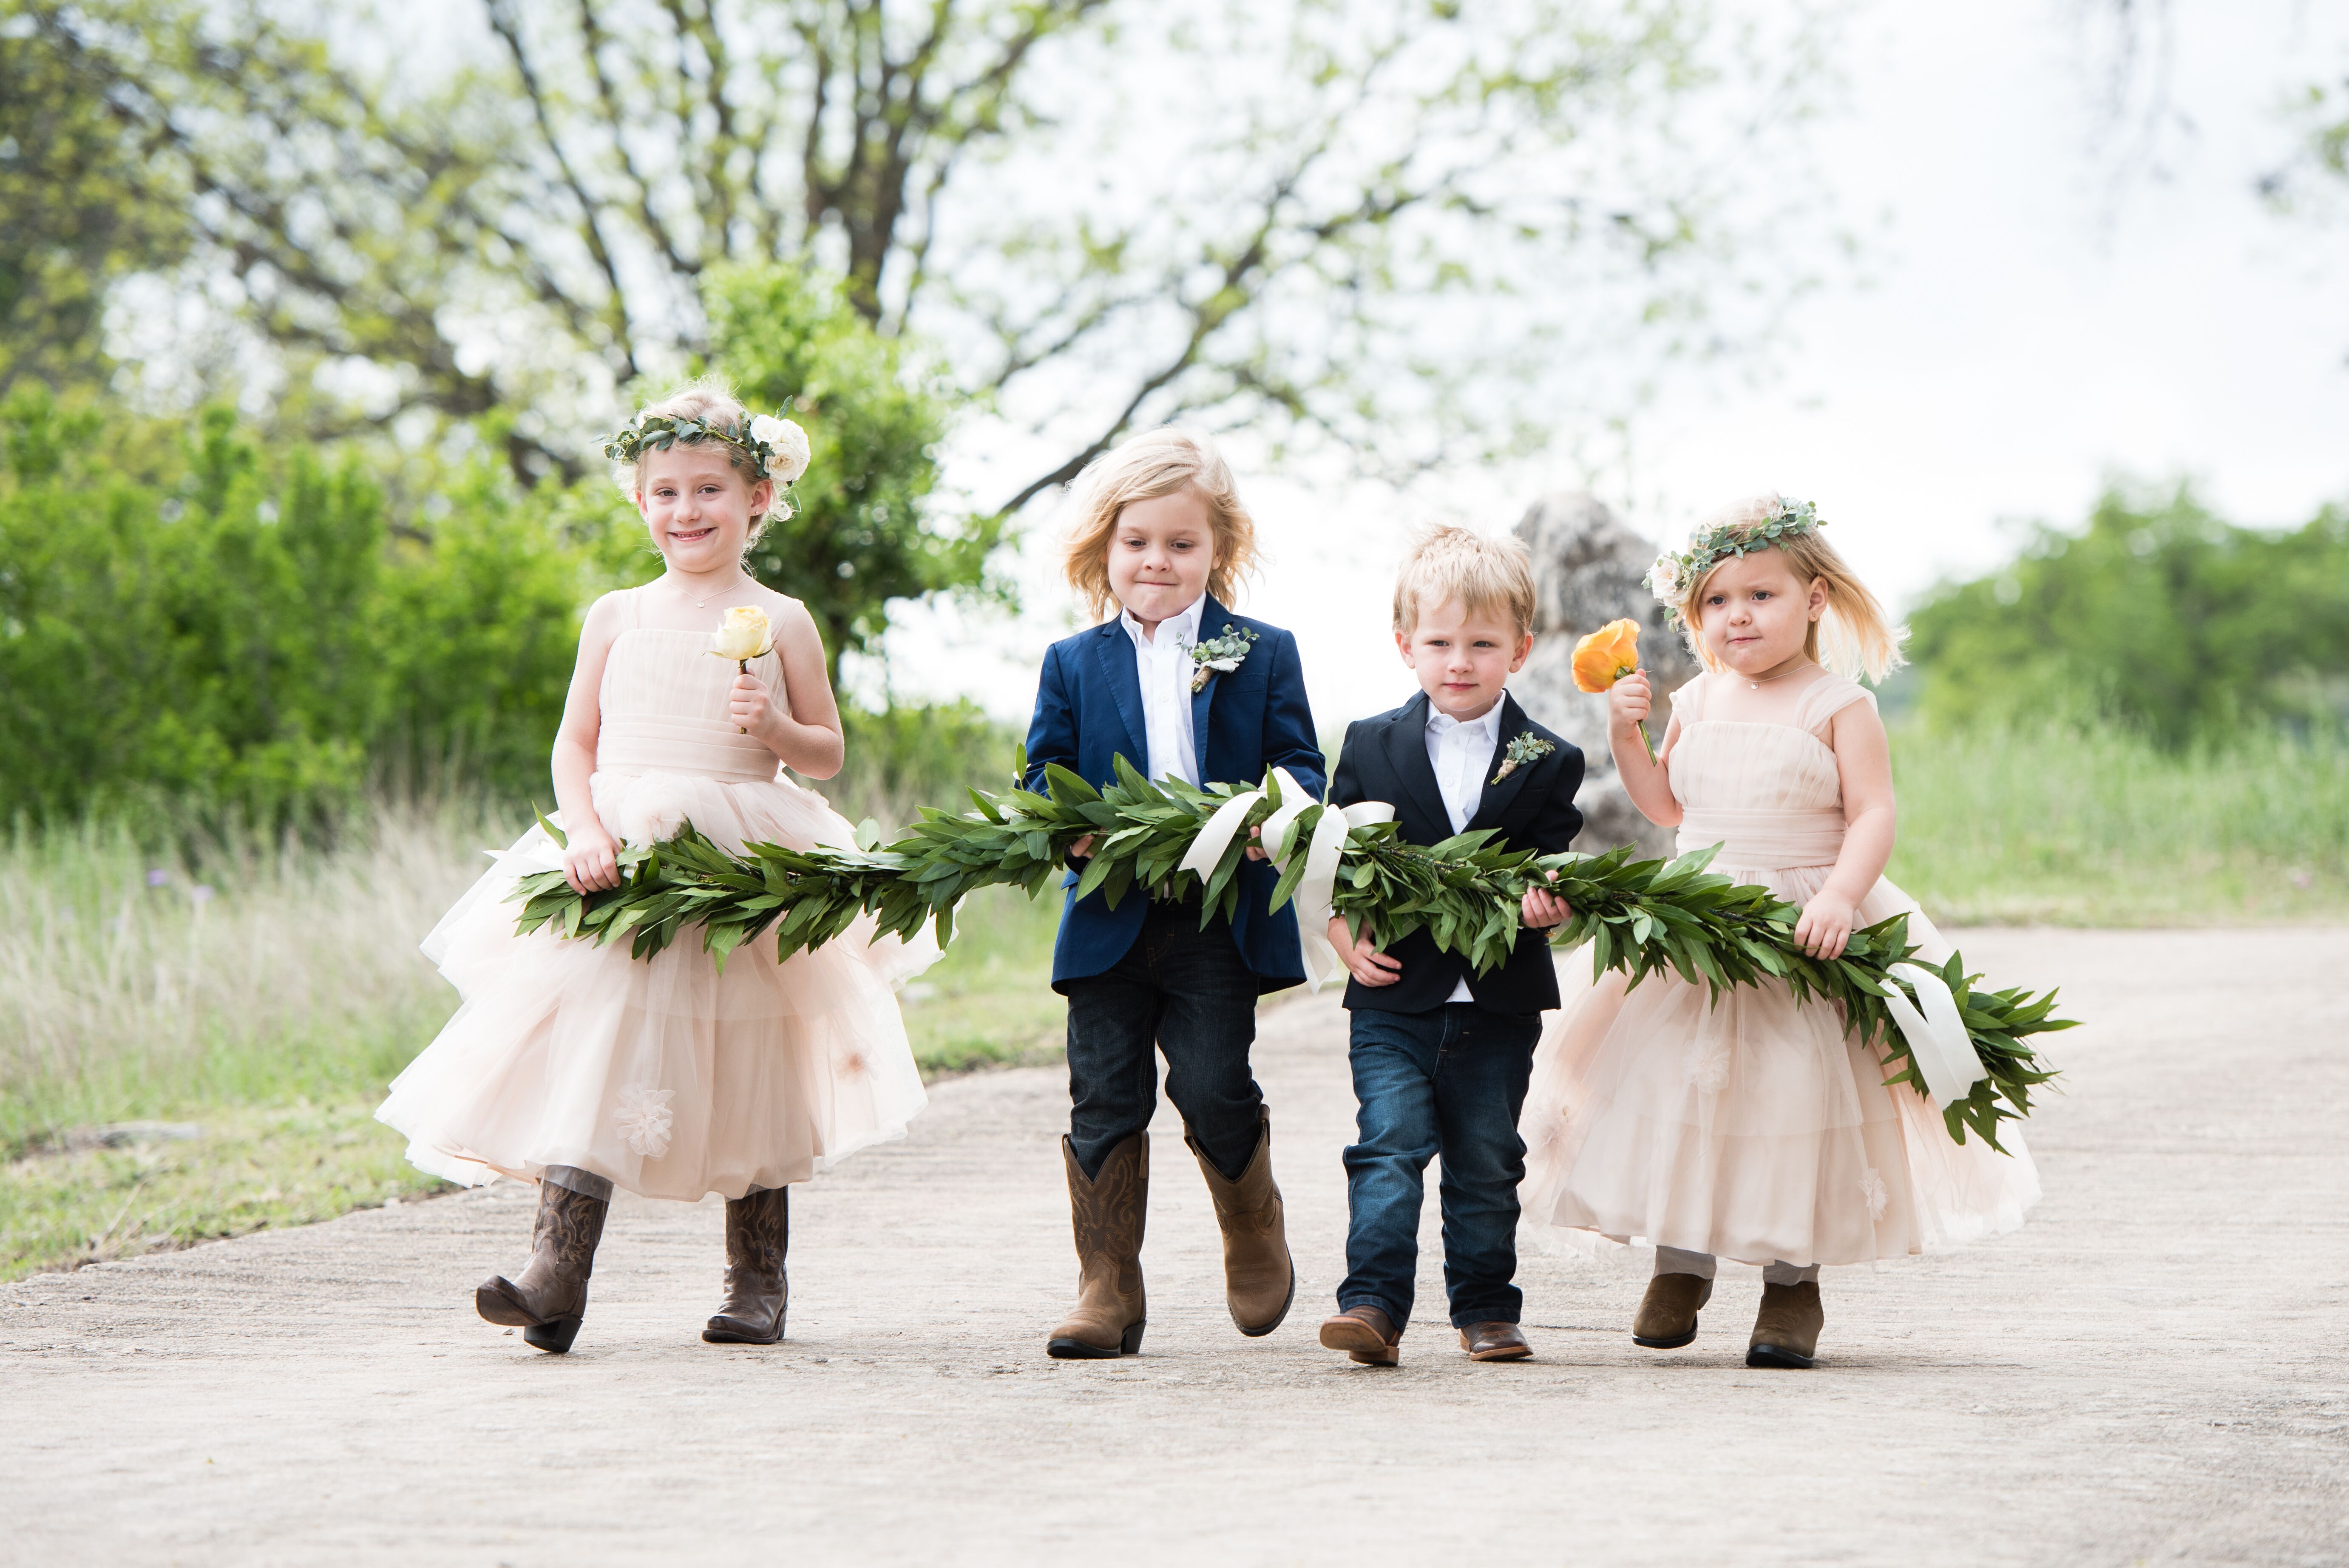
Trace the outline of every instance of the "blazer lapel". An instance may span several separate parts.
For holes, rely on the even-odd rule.
[[[1092,647],[1127,734],[1127,744],[1120,749],[1142,774],[1148,775],[1147,731],[1143,710],[1137,663],[1131,639],[1119,620],[1112,620],[1093,636]]]
[[[1212,702],[1220,683],[1220,672],[1210,672],[1206,683],[1191,696],[1195,765],[1203,786],[1214,777],[1207,771],[1207,750],[1210,729],[1209,719]],[[1222,628],[1228,613],[1209,594],[1203,597],[1196,642],[1206,642],[1222,634]]]
[[[1428,699],[1423,692],[1389,726],[1386,736],[1387,757],[1412,804],[1431,819],[1439,835],[1451,837],[1451,819],[1427,753],[1426,734]]]
[[[1495,827],[1504,812],[1542,759],[1537,758],[1521,764],[1497,783],[1492,782],[1504,762],[1509,744],[1530,727],[1529,718],[1513,696],[1504,693],[1502,719],[1496,745],[1485,770],[1483,794],[1470,824],[1471,829]]]

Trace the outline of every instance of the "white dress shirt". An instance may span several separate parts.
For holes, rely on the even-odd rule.
[[[1150,779],[1179,778],[1196,786],[1200,781],[1195,746],[1191,686],[1195,667],[1189,653],[1197,641],[1205,595],[1184,611],[1155,626],[1154,636],[1147,636],[1130,612],[1121,611],[1121,621],[1134,646],[1145,725],[1146,774]]]
[[[1506,698],[1496,701],[1481,717],[1463,722],[1437,710],[1431,700],[1425,729],[1425,743],[1440,792],[1454,833],[1464,831],[1477,810],[1497,743]],[[1474,1002],[1473,995],[1464,975],[1446,1003]]]

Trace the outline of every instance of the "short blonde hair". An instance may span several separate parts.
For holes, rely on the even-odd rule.
[[[1209,512],[1216,557],[1206,589],[1221,604],[1231,605],[1241,578],[1253,574],[1257,560],[1252,516],[1241,500],[1232,471],[1206,434],[1176,427],[1165,427],[1135,435],[1094,461],[1076,480],[1079,512],[1063,547],[1064,575],[1096,616],[1105,617],[1116,601],[1108,579],[1108,549],[1120,515],[1126,505],[1189,490],[1198,494]]]
[[[1909,629],[1894,624],[1878,599],[1858,579],[1820,531],[1816,529],[1783,537],[1768,547],[1782,552],[1798,581],[1824,583],[1826,592],[1826,612],[1807,628],[1805,655],[1837,675],[1879,681],[1906,662],[1899,649]],[[1690,648],[1707,670],[1722,668],[1707,652],[1702,637],[1698,607],[1709,581],[1733,555],[1695,574],[1674,606]],[[1696,531],[1765,522],[1779,514],[1786,502],[1777,492],[1766,492],[1720,509],[1701,521]]]
[[[638,415],[696,420],[738,432],[747,438],[752,415],[723,378],[709,375],[638,410]],[[766,511],[754,518],[744,545],[746,551],[757,542],[771,521],[792,514],[782,485],[773,485]],[[743,476],[751,489],[767,479],[757,458],[747,447],[730,441],[722,443],[730,466]],[[616,464],[614,478],[624,494],[636,503],[639,490],[640,459]],[[680,444],[703,445],[709,444],[698,438]]]
[[[1393,598],[1393,631],[1406,636],[1414,630],[1422,609],[1457,598],[1471,614],[1506,609],[1520,638],[1534,631],[1537,599],[1526,545],[1514,536],[1490,537],[1466,528],[1444,524],[1423,531],[1414,540],[1399,570]]]

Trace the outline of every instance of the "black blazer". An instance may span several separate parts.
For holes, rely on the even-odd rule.
[[[1498,744],[1485,769],[1484,792],[1468,828],[1497,829],[1509,848],[1551,853],[1568,849],[1583,820],[1573,802],[1586,767],[1580,749],[1531,720],[1513,696],[1505,694]],[[1429,700],[1423,693],[1401,707],[1349,726],[1332,782],[1330,802],[1340,807],[1374,799],[1391,803],[1396,810],[1400,835],[1405,841],[1430,846],[1454,835],[1428,754],[1425,735]],[[1400,978],[1391,986],[1369,987],[1350,979],[1344,1006],[1412,1014],[1441,1007],[1464,975],[1478,1006],[1496,1014],[1522,1016],[1556,1008],[1559,996],[1546,933],[1522,929],[1508,962],[1478,978],[1464,957],[1438,950],[1430,934],[1421,929],[1387,951],[1401,963]],[[1495,784],[1490,782],[1514,738],[1527,731],[1549,742],[1552,749]]]

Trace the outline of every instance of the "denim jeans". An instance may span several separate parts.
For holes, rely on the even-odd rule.
[[[1201,930],[1198,905],[1154,903],[1134,944],[1118,963],[1101,975],[1062,983],[1068,1001],[1067,1053],[1071,1095],[1071,1141],[1087,1178],[1094,1177],[1112,1149],[1149,1125],[1157,1099],[1157,1055],[1166,1056],[1166,1093],[1194,1136],[1225,1176],[1236,1180],[1256,1152],[1263,1099],[1248,1062],[1256,1030],[1257,978],[1242,959],[1226,922],[1217,914]]]
[[[1399,1329],[1408,1322],[1413,1304],[1424,1169],[1431,1159],[1441,1157],[1440,1199],[1450,1315],[1454,1326],[1520,1319],[1523,1297],[1513,1281],[1525,1148],[1516,1131],[1541,1022],[1537,1015],[1506,1016],[1455,1003],[1413,1015],[1357,1008],[1352,1014],[1350,1060],[1358,1104],[1358,1141],[1345,1151],[1350,1208],[1347,1276],[1339,1290],[1339,1308],[1377,1305]]]

